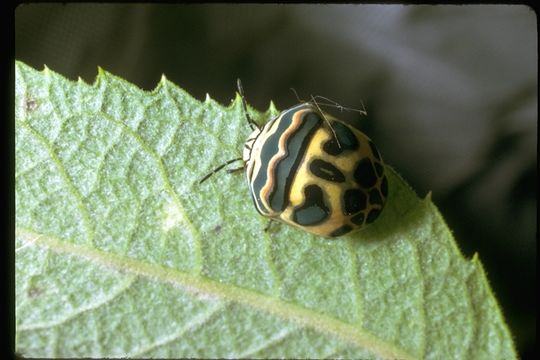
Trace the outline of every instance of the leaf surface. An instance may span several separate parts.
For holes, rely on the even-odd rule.
[[[267,221],[255,212],[243,175],[217,174],[200,186],[198,180],[225,161],[239,156],[249,132],[238,96],[227,108],[208,98],[201,103],[164,78],[153,92],[146,92],[100,69],[95,85],[68,80],[46,68],[41,73],[17,61],[15,117],[16,143],[16,352],[27,357],[296,358],[503,359],[516,358],[513,342],[476,254],[471,261],[462,257],[443,219],[429,198],[421,200],[389,166],[389,196],[386,208],[376,222],[360,232],[331,241],[279,224],[264,232]],[[259,124],[278,114],[272,104],[265,114],[249,109]]]

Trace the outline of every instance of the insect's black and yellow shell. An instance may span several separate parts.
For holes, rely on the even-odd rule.
[[[310,103],[302,103],[283,112],[259,129],[255,129],[246,142],[243,156],[246,166],[246,172],[249,189],[256,208],[263,215],[298,227],[308,232],[327,237],[340,236],[361,228],[375,220],[383,209],[388,192],[388,185],[384,170],[384,163],[375,145],[365,134],[345,123],[326,114],[323,116],[317,107]]]

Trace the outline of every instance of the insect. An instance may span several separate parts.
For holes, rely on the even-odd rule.
[[[350,125],[323,112],[316,101],[303,102],[284,111],[260,128],[249,116],[240,80],[238,80],[238,88],[248,123],[253,129],[244,146],[243,157],[226,162],[203,178],[200,183],[225,166],[235,161],[243,160],[244,166],[228,172],[245,169],[249,190],[256,209],[262,215],[300,228],[308,232],[326,237],[337,237],[362,228],[376,220],[383,209],[388,195],[388,182],[384,172],[384,164],[380,154],[373,142],[363,133]]]

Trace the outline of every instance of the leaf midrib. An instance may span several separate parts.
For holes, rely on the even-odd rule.
[[[221,298],[228,301],[246,305],[289,321],[293,321],[312,328],[320,332],[328,333],[384,358],[411,359],[415,357],[401,349],[371,334],[363,329],[327,315],[278,299],[247,289],[228,284],[224,284],[206,277],[139,261],[123,256],[109,253],[84,245],[75,245],[46,234],[42,234],[24,227],[16,227],[16,236],[27,246],[33,245],[43,247],[55,252],[66,254],[84,259],[93,263],[112,268],[120,271],[152,279],[154,281],[173,284],[189,292]]]

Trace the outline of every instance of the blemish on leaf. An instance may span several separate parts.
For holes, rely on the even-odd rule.
[[[37,109],[38,103],[36,99],[30,98],[26,98],[26,104],[25,102],[27,112],[31,112]]]
[[[164,205],[163,215],[164,214],[162,225],[162,229],[166,232],[172,228],[179,225],[182,221],[182,215],[180,209],[173,203],[169,202]]]
[[[28,294],[29,298],[36,298],[43,294],[45,291],[45,289],[38,287],[32,287],[28,289]]]

